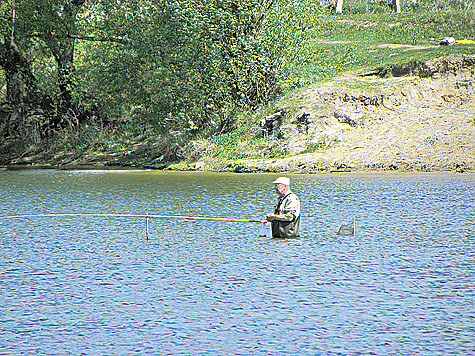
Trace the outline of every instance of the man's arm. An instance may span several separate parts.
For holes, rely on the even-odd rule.
[[[288,213],[286,214],[268,214],[266,218],[266,220],[271,222],[272,221],[276,220],[281,221],[292,221],[294,218],[292,214]]]

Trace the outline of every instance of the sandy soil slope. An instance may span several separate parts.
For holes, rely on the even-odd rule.
[[[359,77],[354,73],[319,86],[312,86],[305,90],[298,99],[297,111],[289,114],[280,129],[287,149],[292,156],[284,159],[246,161],[247,166],[268,169],[301,172],[390,170],[409,171],[442,171],[475,172],[475,66],[433,73],[430,77],[408,76],[385,79],[374,76]],[[320,144],[320,149],[313,153],[297,154],[313,144]],[[306,119],[301,119],[304,113],[308,115]]]

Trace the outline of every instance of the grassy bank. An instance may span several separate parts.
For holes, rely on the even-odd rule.
[[[132,165],[161,168],[166,166],[179,169],[200,169],[205,161],[207,169],[222,170],[240,170],[240,159],[283,158],[289,153],[279,136],[262,137],[259,126],[259,120],[285,107],[289,113],[297,112],[297,99],[302,88],[348,73],[355,75],[381,67],[417,61],[422,62],[432,59],[458,54],[475,55],[475,32],[475,16],[473,12],[446,11],[444,12],[406,13],[399,14],[381,13],[349,15],[336,15],[319,13],[303,22],[300,30],[305,33],[298,37],[303,41],[290,41],[285,56],[275,65],[280,67],[278,82],[280,96],[270,104],[252,111],[236,113],[236,130],[218,135],[205,132],[161,132],[151,124],[143,123],[138,124],[132,120],[127,120],[105,127],[90,127],[79,130],[73,129],[41,144],[17,142],[15,147],[8,147],[2,152],[23,152],[17,163],[88,164],[105,164]],[[321,151],[337,143],[335,138],[321,137],[321,143],[314,143],[306,148],[302,153]],[[440,46],[439,41],[446,37],[452,37],[461,42],[451,46]]]

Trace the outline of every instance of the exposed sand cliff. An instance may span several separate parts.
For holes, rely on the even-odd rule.
[[[298,99],[298,109],[288,113],[280,130],[287,149],[293,156],[283,159],[261,160],[251,160],[244,162],[248,167],[299,172],[391,170],[410,171],[442,171],[475,172],[475,56],[458,56],[450,58],[435,60],[428,63],[416,63],[402,67],[385,69],[399,76],[384,79],[374,75],[361,76],[351,73],[322,85],[311,86],[302,92]],[[315,153],[297,154],[313,144],[321,146]]]

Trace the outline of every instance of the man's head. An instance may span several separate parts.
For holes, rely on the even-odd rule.
[[[286,177],[280,177],[273,181],[273,182],[276,191],[279,196],[283,196],[287,193],[290,188],[290,179]]]

